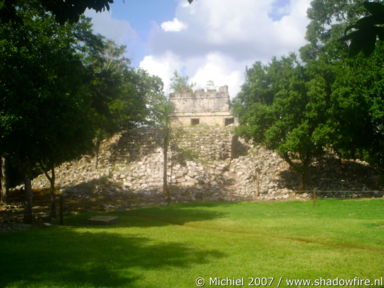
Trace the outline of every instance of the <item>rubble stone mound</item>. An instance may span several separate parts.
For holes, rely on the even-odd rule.
[[[237,137],[231,127],[185,127],[173,129],[168,156],[167,176],[172,200],[177,202],[192,201],[232,201],[306,199],[312,197],[307,193],[298,193],[298,177],[278,154],[261,146],[248,144]],[[138,128],[127,132],[117,134],[102,143],[97,157],[86,155],[75,161],[67,162],[56,168],[57,184],[69,197],[83,199],[98,197],[105,199],[105,210],[112,202],[121,207],[128,207],[163,203],[165,198],[163,194],[163,130],[151,128]],[[363,162],[341,159],[331,155],[315,163],[311,169],[308,190],[316,190],[319,197],[361,197],[382,196],[382,189],[377,172]],[[48,188],[49,183],[43,174],[33,180],[33,188]]]

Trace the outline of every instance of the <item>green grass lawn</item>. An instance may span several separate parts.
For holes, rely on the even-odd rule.
[[[316,279],[352,278],[373,279],[384,277],[384,199],[370,200],[320,200],[315,207],[311,202],[216,203],[203,203],[183,204],[110,213],[119,216],[119,222],[113,226],[103,227],[87,227],[87,219],[94,213],[66,217],[66,226],[45,227],[0,234],[0,287],[151,287],[161,288],[196,287],[195,282],[196,277],[204,277],[208,282],[210,277],[231,278],[244,278],[244,287],[248,287],[248,277],[274,277],[273,287],[277,287],[278,281],[283,276],[280,287],[286,287],[285,280],[291,278]],[[205,287],[220,287],[207,283]]]

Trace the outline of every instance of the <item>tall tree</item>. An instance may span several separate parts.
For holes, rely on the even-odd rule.
[[[55,166],[64,161],[77,157],[89,149],[93,137],[98,135],[96,143],[102,138],[118,131],[124,130],[147,121],[150,113],[145,101],[152,91],[156,90],[159,83],[129,67],[129,60],[124,57],[125,48],[92,33],[89,19],[83,19],[77,23],[59,25],[54,18],[39,1],[14,2],[17,21],[10,20],[0,27],[1,40],[0,45],[0,91],[1,97],[0,108],[0,156],[6,157],[18,165],[24,177],[26,195],[24,221],[30,223],[32,219],[32,197],[31,184],[32,170],[38,163],[45,173],[51,184],[52,203],[54,203]]]
[[[346,50],[347,45],[339,39],[344,36],[345,29],[366,13],[363,4],[364,0],[337,0],[333,1],[321,0],[312,0],[310,7],[308,10],[307,15],[310,20],[306,33],[306,39],[310,42],[300,49],[302,59],[307,62],[319,59],[320,55],[323,54],[328,55],[329,59],[340,59],[340,53],[342,49]]]
[[[235,102],[235,109],[241,124],[236,131],[277,151],[301,177],[301,187],[304,188],[308,175],[308,168],[314,159],[321,157],[326,149],[332,149],[343,157],[363,159],[382,169],[384,164],[383,151],[384,144],[383,135],[384,119],[382,89],[383,75],[381,70],[383,48],[380,44],[368,60],[360,56],[349,58],[346,42],[340,41],[346,28],[364,15],[363,1],[339,0],[335,1],[313,0],[307,16],[311,19],[306,36],[309,43],[301,49],[302,62],[297,60],[294,56],[284,57],[280,60],[275,59],[268,65],[255,64],[252,68],[247,70],[247,79]],[[366,35],[370,40],[372,35]],[[372,52],[372,46],[368,52]]]
[[[382,57],[384,50],[384,45],[380,43],[370,57],[366,58],[360,55],[344,61],[337,69],[337,79],[332,88],[332,103],[331,112],[335,129],[335,136],[332,137],[335,150],[345,157],[362,159],[367,161],[379,169],[384,174],[384,100],[384,75],[382,69],[384,64]]]
[[[329,122],[333,128],[329,129],[328,144],[332,146],[334,150],[344,157],[364,159],[382,170],[384,162],[382,155],[383,141],[381,128],[384,124],[382,116],[382,93],[381,83],[384,76],[379,68],[382,64],[381,57],[384,48],[381,43],[377,45],[377,51],[374,51],[376,39],[382,34],[383,8],[383,3],[370,3],[360,0],[349,1],[343,0],[331,1],[313,0],[308,15],[311,20],[307,32],[307,38],[311,43],[301,50],[303,58],[314,66],[320,63],[328,63],[327,68],[330,73],[335,75],[335,80],[327,78],[331,104],[328,112]],[[306,57],[308,47],[316,47],[316,62]],[[357,53],[361,52],[372,57],[366,59]],[[349,50],[346,42],[341,40],[350,40]],[[350,33],[343,38],[345,32]]]
[[[252,68],[247,70],[247,79],[234,103],[235,112],[239,117],[240,126],[236,129],[239,134],[253,140],[257,143],[261,143],[272,149],[276,150],[283,159],[300,175],[301,189],[305,189],[309,178],[309,168],[313,161],[324,153],[325,141],[324,131],[327,131],[326,113],[329,94],[324,79],[321,74],[316,75],[308,68],[301,65],[294,54],[279,60],[275,59],[266,67],[257,62]]]
[[[146,91],[148,91],[147,95],[148,111],[147,118],[148,122],[147,123],[152,126],[157,127],[162,130],[163,134],[162,148],[163,152],[163,194],[167,203],[170,204],[171,200],[171,195],[168,183],[168,161],[169,157],[168,153],[169,151],[171,134],[172,130],[170,118],[173,112],[174,108],[172,104],[169,100],[164,94],[163,89],[163,85],[161,81],[158,77],[149,77],[143,70],[142,72],[144,77],[142,79],[146,80],[144,84],[147,86]],[[148,89],[148,87],[152,87],[152,89]]]
[[[164,134],[163,139],[163,192],[166,198],[167,203],[170,204],[171,200],[171,195],[168,184],[168,154],[170,141],[171,129],[170,116],[173,111],[173,107],[169,101],[165,101],[159,106],[159,110],[161,117],[161,126]]]
[[[112,41],[108,40],[101,36],[87,35],[85,39],[86,46],[83,52],[86,56],[84,57],[83,62],[89,74],[92,99],[92,103],[95,113],[95,126],[97,130],[95,141],[96,157],[96,167],[97,165],[98,153],[100,144],[103,139],[119,131],[126,130],[135,126],[145,121],[146,114],[145,97],[145,92],[140,90],[142,88],[140,76],[142,75],[131,68],[129,59],[124,57],[125,50],[126,46],[120,46]]]
[[[16,163],[24,176],[25,192],[25,211],[24,220],[27,224],[32,222],[32,195],[31,184],[32,170],[38,162],[49,163],[49,170],[53,164],[75,156],[81,150],[88,145],[92,132],[90,118],[89,94],[84,84],[86,75],[77,52],[77,40],[74,33],[79,29],[79,25],[70,25],[60,26],[36,5],[27,3],[18,7],[17,14],[22,20],[22,24],[9,23],[0,27],[1,40],[0,45],[0,73],[1,77],[0,88],[1,99],[0,120],[0,154],[10,160]]]
[[[143,116],[143,124],[156,127],[161,127],[164,123],[164,112],[162,107],[167,100],[164,94],[164,86],[162,80],[158,76],[150,75],[144,70],[139,69],[135,71],[135,81],[137,90],[140,95],[143,95],[145,104],[145,108]]]
[[[7,194],[7,189],[8,183],[6,173],[6,160],[4,157],[0,157],[0,197],[0,204],[1,202],[5,203],[6,202]]]

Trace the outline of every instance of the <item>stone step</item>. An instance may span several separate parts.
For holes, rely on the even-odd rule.
[[[89,224],[98,225],[106,225],[113,224],[117,222],[118,218],[117,216],[96,216],[89,218],[88,221]]]

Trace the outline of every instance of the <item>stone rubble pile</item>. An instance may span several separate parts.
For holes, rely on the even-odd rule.
[[[288,164],[274,152],[259,146],[253,146],[237,141],[230,128],[206,127],[197,128],[193,127],[177,132],[171,141],[171,147],[168,153],[167,177],[173,201],[266,200],[308,199],[311,195],[294,193],[298,186],[298,176],[289,169]],[[141,128],[125,133],[118,134],[100,144],[97,169],[95,156],[85,156],[78,160],[65,163],[56,168],[57,186],[73,197],[88,199],[92,195],[106,195],[114,199],[128,199],[132,202],[158,203],[164,201],[163,188],[163,153],[162,149],[163,133],[160,129]],[[362,190],[378,186],[375,172],[363,163],[335,161],[320,163],[311,170],[312,180],[309,189],[327,190],[326,189]],[[33,180],[33,187],[42,189],[49,187],[49,183],[43,174]],[[235,151],[242,151],[242,156],[236,155]]]
[[[231,161],[230,169],[225,176],[228,177],[232,177],[234,181],[233,190],[235,195],[250,200],[272,200],[295,199],[301,199],[301,195],[295,195],[292,185],[288,185],[281,180],[281,172],[283,171],[290,170],[288,164],[274,152],[266,149],[260,146],[250,148],[247,154]],[[296,180],[295,177],[289,181],[293,182]]]

